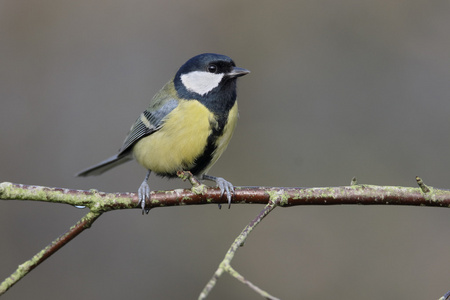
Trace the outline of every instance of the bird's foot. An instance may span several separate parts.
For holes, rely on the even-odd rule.
[[[148,208],[146,208],[146,200],[149,199],[150,199],[150,188],[146,180],[144,181],[143,181],[138,190],[139,203],[141,206],[142,210],[142,214],[148,214],[150,209]]]
[[[228,201],[228,207],[229,209],[231,207],[231,203],[232,195],[234,195],[234,186],[228,181],[221,177],[216,177],[204,174],[202,178],[202,179],[209,180],[216,182],[217,187],[221,190],[221,196],[223,196],[226,192],[226,196]],[[221,206],[219,203],[219,208],[220,210]]]

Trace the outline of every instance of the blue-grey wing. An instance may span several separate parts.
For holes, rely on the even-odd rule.
[[[141,114],[137,119],[131,128],[122,146],[119,151],[119,155],[130,150],[133,145],[139,140],[144,137],[149,135],[158,130],[162,127],[165,118],[171,111],[177,107],[178,101],[174,99],[170,99],[157,109],[152,109],[151,111],[148,109]]]

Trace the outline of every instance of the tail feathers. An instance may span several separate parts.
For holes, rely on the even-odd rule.
[[[99,175],[121,164],[129,161],[133,159],[131,155],[115,155],[99,163],[84,170],[77,174],[75,175],[81,177],[96,175]]]

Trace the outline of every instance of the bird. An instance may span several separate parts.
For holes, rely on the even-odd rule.
[[[142,214],[150,212],[145,205],[146,199],[150,199],[150,188],[148,184],[149,177],[152,172],[159,176],[171,178],[176,177],[178,171],[190,171],[197,179],[214,181],[221,192],[221,196],[226,195],[230,207],[234,186],[224,178],[207,175],[209,170],[219,158],[227,147],[235,129],[238,117],[237,93],[236,88],[237,78],[250,73],[247,69],[237,67],[235,63],[229,56],[213,53],[204,53],[195,56],[186,61],[179,69],[173,78],[166,83],[153,97],[147,109],[139,115],[129,131],[118,153],[97,164],[75,174],[82,177],[101,174],[117,166],[134,159],[147,170],[145,177],[138,190],[139,203],[142,209]]]

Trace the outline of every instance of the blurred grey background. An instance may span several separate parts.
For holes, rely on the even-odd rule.
[[[449,137],[450,91],[450,2],[433,0],[303,1],[43,1],[0,0],[0,138],[1,142],[0,181],[84,189],[95,188],[105,192],[136,191],[146,172],[134,161],[98,177],[74,178],[75,173],[115,153],[136,117],[146,108],[149,100],[189,57],[205,52],[215,52],[228,55],[253,73],[239,80],[240,121],[229,148],[210,173],[227,179],[238,186],[347,186],[354,175],[363,184],[414,186],[416,174],[433,187],[450,188],[450,141]],[[257,228],[237,254],[232,266],[254,283],[281,299],[437,299],[450,289],[450,211],[436,208],[355,206],[313,207],[276,208]],[[66,246],[6,293],[3,299],[195,299],[242,228],[263,208],[258,205],[235,205],[229,210],[211,205],[155,209],[143,217],[138,209],[106,213],[93,226]],[[2,280],[87,213],[66,205],[0,200],[0,276]],[[225,274],[219,281],[209,299],[261,299],[258,295]],[[189,187],[185,182],[150,177],[152,189]]]

